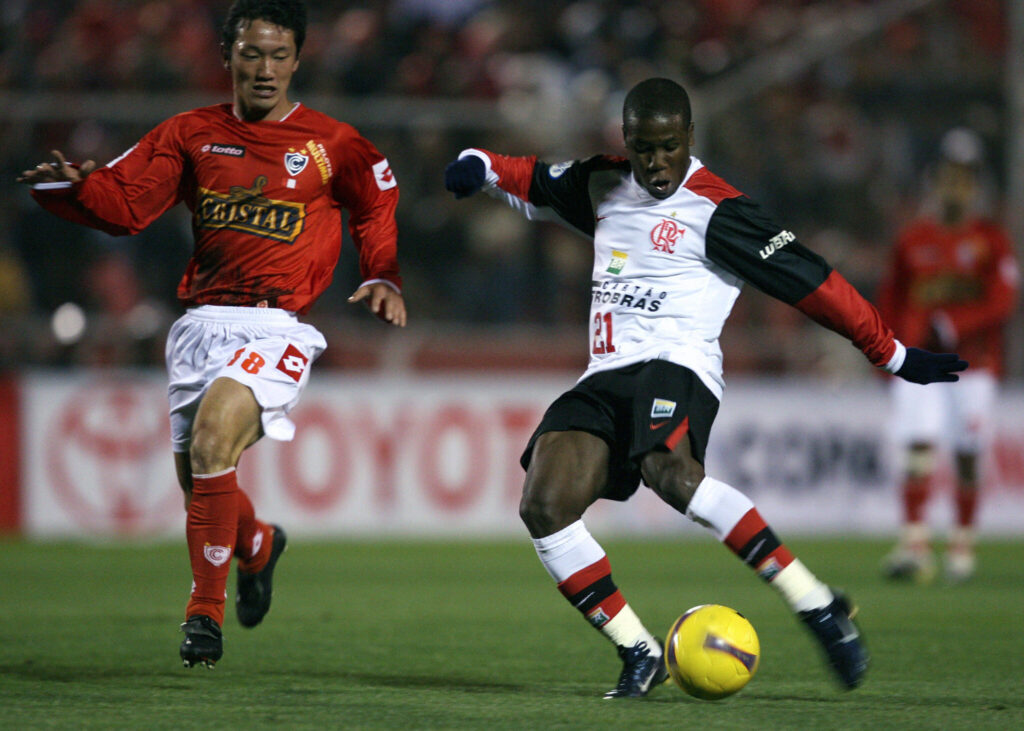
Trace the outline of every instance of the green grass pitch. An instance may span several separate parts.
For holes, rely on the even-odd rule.
[[[716,703],[692,700],[670,684],[656,689],[645,700],[605,701],[599,695],[616,681],[620,666],[612,648],[560,597],[526,540],[502,542],[318,542],[295,539],[277,568],[274,607],[261,627],[243,630],[228,609],[224,657],[213,671],[180,667],[178,625],[190,582],[184,545],[126,546],[0,542],[0,729],[375,728],[570,728],[881,729],[1024,728],[1024,542],[985,542],[979,549],[979,574],[970,585],[895,586],[883,582],[876,569],[888,544],[857,539],[789,541],[790,548],[823,579],[848,589],[861,608],[860,621],[873,659],[866,683],[853,693],[840,690],[825,671],[818,649],[775,594],[714,540],[613,540],[600,538],[608,551],[618,585],[652,631],[663,634],[675,617],[694,604],[713,602],[735,607],[751,619],[762,642],[762,665],[752,682],[737,696]]]

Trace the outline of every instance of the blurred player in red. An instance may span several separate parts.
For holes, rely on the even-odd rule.
[[[956,384],[939,384],[926,388],[895,378],[892,385],[898,441],[905,450],[905,473],[902,489],[904,521],[900,542],[884,561],[883,570],[889,577],[928,582],[937,572],[925,513],[936,465],[936,446],[945,442],[956,456],[955,523],[945,557],[945,574],[953,582],[969,579],[975,570],[974,531],[979,494],[979,467],[989,442],[998,381],[1003,365],[1003,330],[1013,311],[1017,291],[1018,269],[1008,235],[995,223],[978,215],[982,146],[976,134],[963,128],[950,131],[941,142],[941,157],[934,175],[933,210],[910,223],[899,235],[890,267],[879,295],[879,311],[904,343],[922,348],[957,350],[972,366]]]
[[[233,82],[233,102],[179,114],[155,128],[121,156],[99,169],[91,160],[75,167],[54,150],[55,161],[24,172],[18,180],[31,184],[36,201],[57,215],[116,235],[135,234],[180,201],[192,211],[195,248],[177,292],[188,312],[171,327],[166,347],[172,441],[177,473],[186,497],[186,531],[193,576],[180,655],[187,668],[199,663],[211,667],[221,656],[226,583],[232,555],[238,558],[236,612],[243,627],[258,625],[270,607],[273,569],[287,542],[283,529],[256,519],[251,501],[237,484],[236,467],[243,450],[263,436],[290,441],[295,425],[287,418],[308,382],[311,364],[327,346],[321,333],[299,320],[331,281],[342,241],[342,208],[349,210],[349,231],[358,250],[363,282],[348,301],[366,303],[382,320],[404,327],[406,316],[397,261],[395,213],[399,189],[385,157],[353,128],[287,99],[305,35],[307,11],[300,0],[235,0],[223,27],[222,55]]]

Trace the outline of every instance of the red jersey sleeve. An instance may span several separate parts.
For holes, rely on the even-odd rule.
[[[114,235],[137,234],[169,208],[181,200],[180,184],[184,167],[184,158],[177,134],[178,118],[172,118],[150,132],[124,154],[87,176],[84,181],[68,187],[32,190],[33,197],[47,210],[73,222],[99,229]]]
[[[463,155],[472,154],[484,160],[486,171],[486,183],[493,185],[525,202],[530,202],[529,196],[535,167],[537,163],[536,156],[517,157],[504,155],[478,148],[473,148],[464,152]]]
[[[340,168],[333,181],[333,194],[338,203],[349,211],[348,228],[359,255],[360,269],[363,281],[384,280],[391,283],[400,290],[401,280],[397,258],[397,229],[395,213],[399,197],[397,182],[386,158],[366,139],[356,134],[350,138],[342,140],[340,147]]]

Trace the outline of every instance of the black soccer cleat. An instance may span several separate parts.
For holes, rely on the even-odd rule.
[[[857,611],[851,608],[847,596],[834,591],[834,600],[825,607],[799,613],[799,617],[811,631],[820,643],[826,655],[827,660],[843,685],[848,689],[856,688],[862,681],[867,669],[868,655],[858,629],[852,620]]]
[[[286,548],[287,536],[280,526],[272,525],[273,533],[271,554],[263,569],[255,573],[248,573],[237,570],[236,613],[242,627],[252,628],[260,623],[269,610],[272,597],[272,578],[276,562]]]
[[[643,640],[631,647],[619,646],[617,651],[624,664],[617,686],[603,695],[605,699],[646,696],[652,688],[665,682],[669,676],[664,660],[663,646],[658,642],[658,654],[654,654]]]
[[[192,615],[181,625],[181,629],[185,634],[185,638],[180,647],[180,655],[185,668],[190,668],[198,664],[213,669],[216,662],[222,657],[223,651],[222,633],[220,628],[212,618],[204,615]]]

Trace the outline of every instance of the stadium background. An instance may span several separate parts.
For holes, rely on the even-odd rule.
[[[761,202],[871,298],[896,228],[916,212],[939,138],[951,126],[970,125],[987,144],[987,205],[1024,241],[1020,201],[1024,194],[1024,3],[992,0],[679,0],[666,2],[398,0],[390,2],[310,3],[311,25],[291,97],[355,125],[387,155],[400,182],[400,252],[411,325],[402,333],[383,328],[344,300],[359,281],[351,246],[347,246],[334,283],[309,316],[330,342],[299,413],[300,440],[286,447],[262,444],[242,463],[262,510],[310,535],[522,533],[515,514],[518,450],[546,402],[573,381],[585,364],[590,247],[559,227],[529,224],[490,200],[453,201],[440,184],[444,164],[467,145],[558,160],[621,149],[619,118],[623,91],[650,74],[680,79],[693,94],[698,158]],[[13,178],[57,147],[74,160],[109,161],[161,120],[179,111],[229,99],[230,86],[217,52],[218,26],[227,2],[7,0],[0,11],[0,403],[2,422],[0,521],[4,530],[42,537],[73,535],[156,537],[179,534],[183,520],[166,445],[162,368],[164,334],[180,310],[172,295],[190,248],[188,213],[180,206],[137,237],[114,238],[66,223],[39,210]],[[896,459],[886,438],[884,384],[851,346],[788,307],[747,289],[723,335],[728,390],[708,466],[752,495],[781,529],[885,533],[897,524]],[[981,530],[1012,534],[1024,515],[1023,341],[1019,316],[1010,330],[1010,375]],[[599,511],[595,525],[630,533],[690,530],[679,517],[643,499],[625,510]]]

